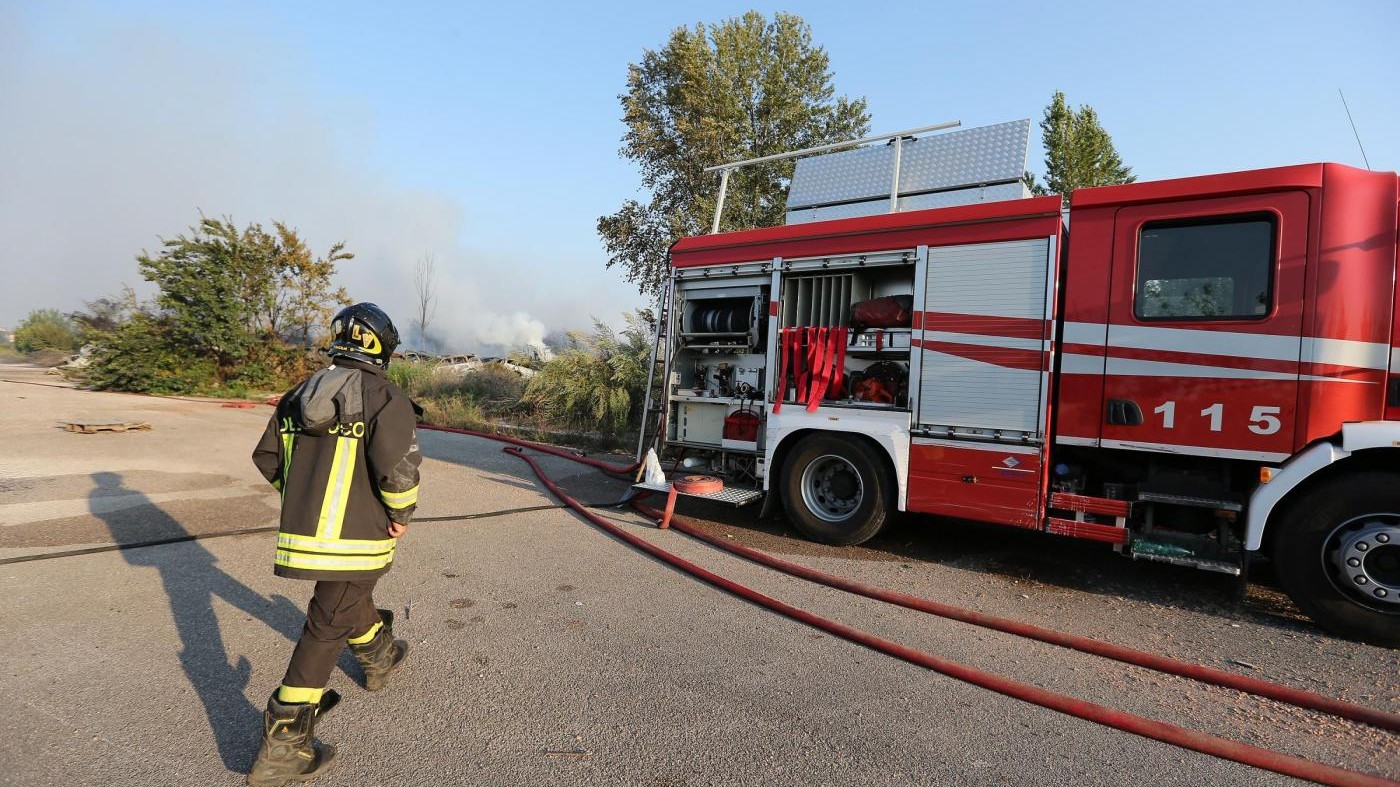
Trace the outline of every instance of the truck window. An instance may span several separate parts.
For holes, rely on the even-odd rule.
[[[1145,223],[1140,232],[1134,312],[1139,320],[1223,320],[1262,319],[1271,311],[1272,277],[1276,230],[1274,216],[1265,214],[1197,220]]]

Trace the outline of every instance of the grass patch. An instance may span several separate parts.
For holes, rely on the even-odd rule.
[[[424,362],[393,363],[388,370],[388,377],[423,407],[428,418],[440,417],[446,420],[429,422],[447,426],[482,425],[495,419],[528,420],[532,417],[531,408],[522,401],[526,385],[525,379],[509,368],[491,365],[465,371],[451,369]]]
[[[418,361],[396,361],[390,364],[386,372],[387,378],[405,392],[416,399],[423,396],[426,385],[431,380],[434,364]]]
[[[636,440],[635,431],[625,434],[581,429],[576,422],[548,418],[535,400],[525,397],[529,381],[510,368],[491,364],[465,371],[443,367],[431,362],[413,361],[396,361],[387,369],[387,377],[424,408],[423,422],[433,425],[467,429],[589,450],[620,450],[630,454]]]
[[[469,398],[462,396],[440,396],[422,399],[419,403],[424,407],[424,421],[434,425],[458,428],[483,429],[488,426],[489,420],[481,406]]]

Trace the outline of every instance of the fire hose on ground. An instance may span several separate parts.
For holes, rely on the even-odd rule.
[[[1233,689],[1400,733],[1400,715],[1357,705],[1311,692],[1127,647],[962,608],[852,580],[778,558],[758,550],[732,543],[673,517],[670,523],[671,528],[736,555],[784,573],[855,594],[954,620],[1107,658],[1161,672]],[[660,521],[665,513],[633,501],[632,507],[644,516]]]
[[[595,525],[627,543],[714,586],[790,618],[861,645],[978,686],[1089,721],[1228,760],[1327,785],[1396,785],[1400,782],[1321,763],[1162,722],[1053,692],[950,661],[794,607],[698,566],[600,517],[559,488],[521,448],[529,448],[625,476],[636,469],[603,462],[549,446],[469,430],[441,429],[513,444],[503,450],[526,461],[553,495]],[[1252,693],[1391,730],[1397,729],[1397,716],[1260,680],[990,616],[847,580],[774,558],[756,550],[728,544],[683,523],[674,522],[676,529],[756,562],[807,579],[888,602],[1166,672]],[[660,516],[660,512],[636,504],[647,516]]]
[[[670,526],[687,535],[749,560],[797,577],[863,596],[973,625],[1019,636],[1226,688],[1233,689],[1400,733],[1400,715],[1358,705],[1312,692],[1132,648],[987,614],[855,581],[775,557],[761,551],[730,542],[673,518]],[[445,430],[509,442],[622,475],[635,471],[636,465],[628,467],[613,465],[549,446],[465,430]],[[665,513],[634,501],[632,507],[649,518],[664,522]]]

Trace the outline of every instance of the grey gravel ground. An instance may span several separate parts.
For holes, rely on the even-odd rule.
[[[587,785],[1283,785],[1297,782],[1032,707],[883,656],[756,608],[655,562],[556,507],[452,522],[427,519],[551,505],[527,467],[486,440],[425,432],[423,507],[376,598],[400,612],[399,632],[413,644],[409,661],[385,693],[367,695],[348,655],[331,681],[347,700],[321,725],[321,736],[342,746],[341,760],[317,785]],[[256,750],[260,709],[280,678],[310,585],[271,576],[272,536],[257,534],[1,566],[0,785],[238,785]],[[688,507],[709,530],[829,571],[988,612],[1161,652],[1400,712],[1400,659],[1395,652],[1330,638],[1300,618],[1284,598],[1264,585],[1237,599],[1231,580],[1184,569],[1132,563],[1096,545],[951,521],[905,519],[865,547],[837,549],[802,542],[781,522],[759,522],[751,511]],[[191,533],[225,532],[274,522],[276,500],[246,458],[269,410],[229,410],[216,404],[97,394],[29,384],[53,382],[31,369],[0,367],[0,412],[8,450],[0,461],[0,558]],[[780,599],[959,661],[1144,715],[1348,767],[1400,778],[1400,737],[1305,711],[869,601],[773,573],[622,512],[608,514],[645,538]],[[581,466],[549,457],[544,465],[572,493],[592,503],[616,500],[623,486]],[[53,424],[76,418],[151,421],[146,433],[70,435]]]

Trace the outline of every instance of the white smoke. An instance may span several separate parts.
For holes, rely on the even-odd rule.
[[[439,309],[428,330],[449,351],[500,354],[513,347],[543,347],[546,313],[552,326],[587,325],[591,311],[621,311],[615,288],[603,295],[609,276],[596,259],[577,262],[593,281],[580,286],[542,267],[562,265],[557,251],[535,242],[532,252],[506,255],[489,247],[489,228],[475,226],[457,202],[443,195],[409,187],[373,167],[373,112],[344,96],[317,97],[307,89],[309,68],[293,51],[252,28],[189,37],[154,20],[122,21],[99,9],[64,15],[61,35],[39,30],[17,7],[0,4],[0,250],[0,323],[14,324],[33,308],[52,307],[69,312],[128,283],[150,295],[132,257],[196,223],[199,213],[232,217],[239,225],[280,219],[296,227],[318,254],[343,239],[356,259],[340,263],[337,283],[346,286],[352,298],[380,303],[409,338],[415,306],[413,267],[426,252],[437,258]]]
[[[447,352],[459,350],[464,342],[473,342],[468,351],[488,356],[503,356],[513,349],[529,349],[544,359],[550,358],[550,350],[543,342],[548,330],[544,323],[524,312],[502,315],[489,312],[458,310],[444,311],[440,305],[437,319],[430,323],[428,333],[437,348]]]

